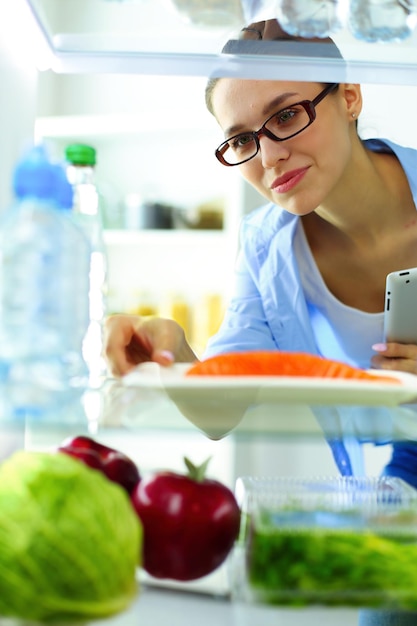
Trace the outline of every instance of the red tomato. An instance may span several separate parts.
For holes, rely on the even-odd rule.
[[[142,479],[132,494],[132,502],[143,525],[144,541],[143,568],[151,575],[158,578],[168,578],[181,581],[193,580],[209,574],[222,564],[233,546],[239,531],[240,511],[232,491],[218,481],[205,478],[198,480],[190,476],[167,471],[155,473]]]

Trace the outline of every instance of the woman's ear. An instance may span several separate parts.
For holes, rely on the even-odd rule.
[[[341,94],[344,99],[346,110],[348,117],[353,119],[357,119],[362,109],[362,97],[361,88],[359,84],[346,83],[341,83],[339,89]]]

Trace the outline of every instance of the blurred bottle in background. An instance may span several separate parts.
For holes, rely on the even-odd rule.
[[[73,212],[76,220],[84,231],[91,245],[91,253],[89,275],[90,280],[89,299],[89,310],[90,322],[83,346],[84,357],[88,365],[90,374],[90,387],[95,388],[100,386],[106,367],[102,352],[103,348],[103,323],[106,312],[107,280],[107,260],[103,234],[102,216],[100,211],[99,194],[95,179],[96,151],[93,147],[82,144],[70,144],[65,151],[65,156],[67,164],[67,176],[73,190]]]
[[[82,397],[88,383],[88,370],[81,348],[89,325],[89,283],[90,245],[84,233],[75,225],[71,216],[72,202],[72,190],[63,167],[51,162],[43,146],[34,146],[15,167],[13,186],[16,201],[3,216],[0,229],[0,373],[1,417],[7,421],[42,420],[67,423],[79,422],[84,419]]]
[[[171,0],[171,3],[186,23],[190,23],[200,27],[218,27],[228,28],[231,26],[240,26],[243,20],[242,8],[240,0],[229,0],[226,2],[223,0],[206,0],[202,1],[178,0]]]
[[[349,27],[353,35],[358,39],[368,42],[379,42],[400,41],[409,37],[416,26],[417,22],[417,0],[350,0],[349,7]]]
[[[193,330],[192,325],[192,310],[189,303],[186,298],[186,297],[181,294],[173,293],[169,299],[167,309],[167,316],[177,322],[183,329],[188,342],[192,342],[192,334]]]
[[[194,304],[194,310],[192,330],[192,347],[198,355],[204,354],[209,338],[216,334],[219,329],[224,316],[225,310],[224,300],[222,294],[218,293],[206,293]]]
[[[289,35],[309,38],[324,38],[338,31],[343,27],[345,16],[345,0],[279,0],[277,4],[278,11],[277,16],[280,25]]]

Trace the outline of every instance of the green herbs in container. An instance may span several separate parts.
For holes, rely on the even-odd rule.
[[[242,526],[240,540],[235,558],[239,563],[235,569],[235,597],[257,602],[298,607],[312,605],[373,607],[417,611],[417,492],[401,480],[393,478],[369,479],[340,478],[328,479],[267,479],[243,478],[238,480],[236,492],[242,508]]]

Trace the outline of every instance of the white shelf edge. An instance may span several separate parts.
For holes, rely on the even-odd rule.
[[[62,35],[56,34],[52,36],[48,30],[35,0],[25,0],[31,10],[34,27],[40,34],[51,53],[51,69],[58,73],[76,73],[80,74],[99,73],[194,76],[224,76],[265,79],[335,82],[354,82],[399,85],[415,85],[415,74],[417,66],[417,54],[416,37],[414,33],[400,48],[390,43],[378,43],[364,44],[347,33],[340,35],[340,39],[353,40],[351,47],[354,56],[346,55],[344,60],[323,58],[280,56],[278,64],[276,57],[264,55],[240,55],[200,52],[195,53],[187,52],[140,50],[85,49],[87,37],[80,34],[71,34],[70,40],[65,41]],[[336,34],[333,39],[338,44],[340,34]],[[267,10],[273,9],[273,2]]]
[[[136,245],[142,243],[157,245],[172,244],[176,246],[199,246],[208,244],[217,246],[227,242],[230,246],[230,234],[227,230],[179,229],[148,229],[144,230],[103,230],[104,243],[109,246],[120,245]]]
[[[146,111],[136,114],[73,115],[61,116],[50,116],[38,117],[35,121],[35,140],[47,138],[53,139],[68,138],[75,136],[82,137],[101,136],[99,137],[129,136],[140,133],[161,132],[177,133],[183,131],[189,132],[195,130],[200,132],[212,129],[213,123],[209,116],[197,117],[192,111],[184,110],[175,112],[175,128],[172,124],[172,117],[166,117],[159,111]]]
[[[416,52],[410,48],[409,62],[394,61],[381,63],[376,60],[363,60],[357,59],[342,61],[331,59],[281,56],[278,64],[276,58],[264,56],[260,57],[250,56],[239,57],[235,55],[137,52],[117,52],[55,51],[52,70],[58,73],[76,73],[80,74],[99,73],[158,75],[201,76],[221,76],[266,79],[335,82],[359,82],[363,83],[415,85],[415,74],[417,62],[412,60]]]

